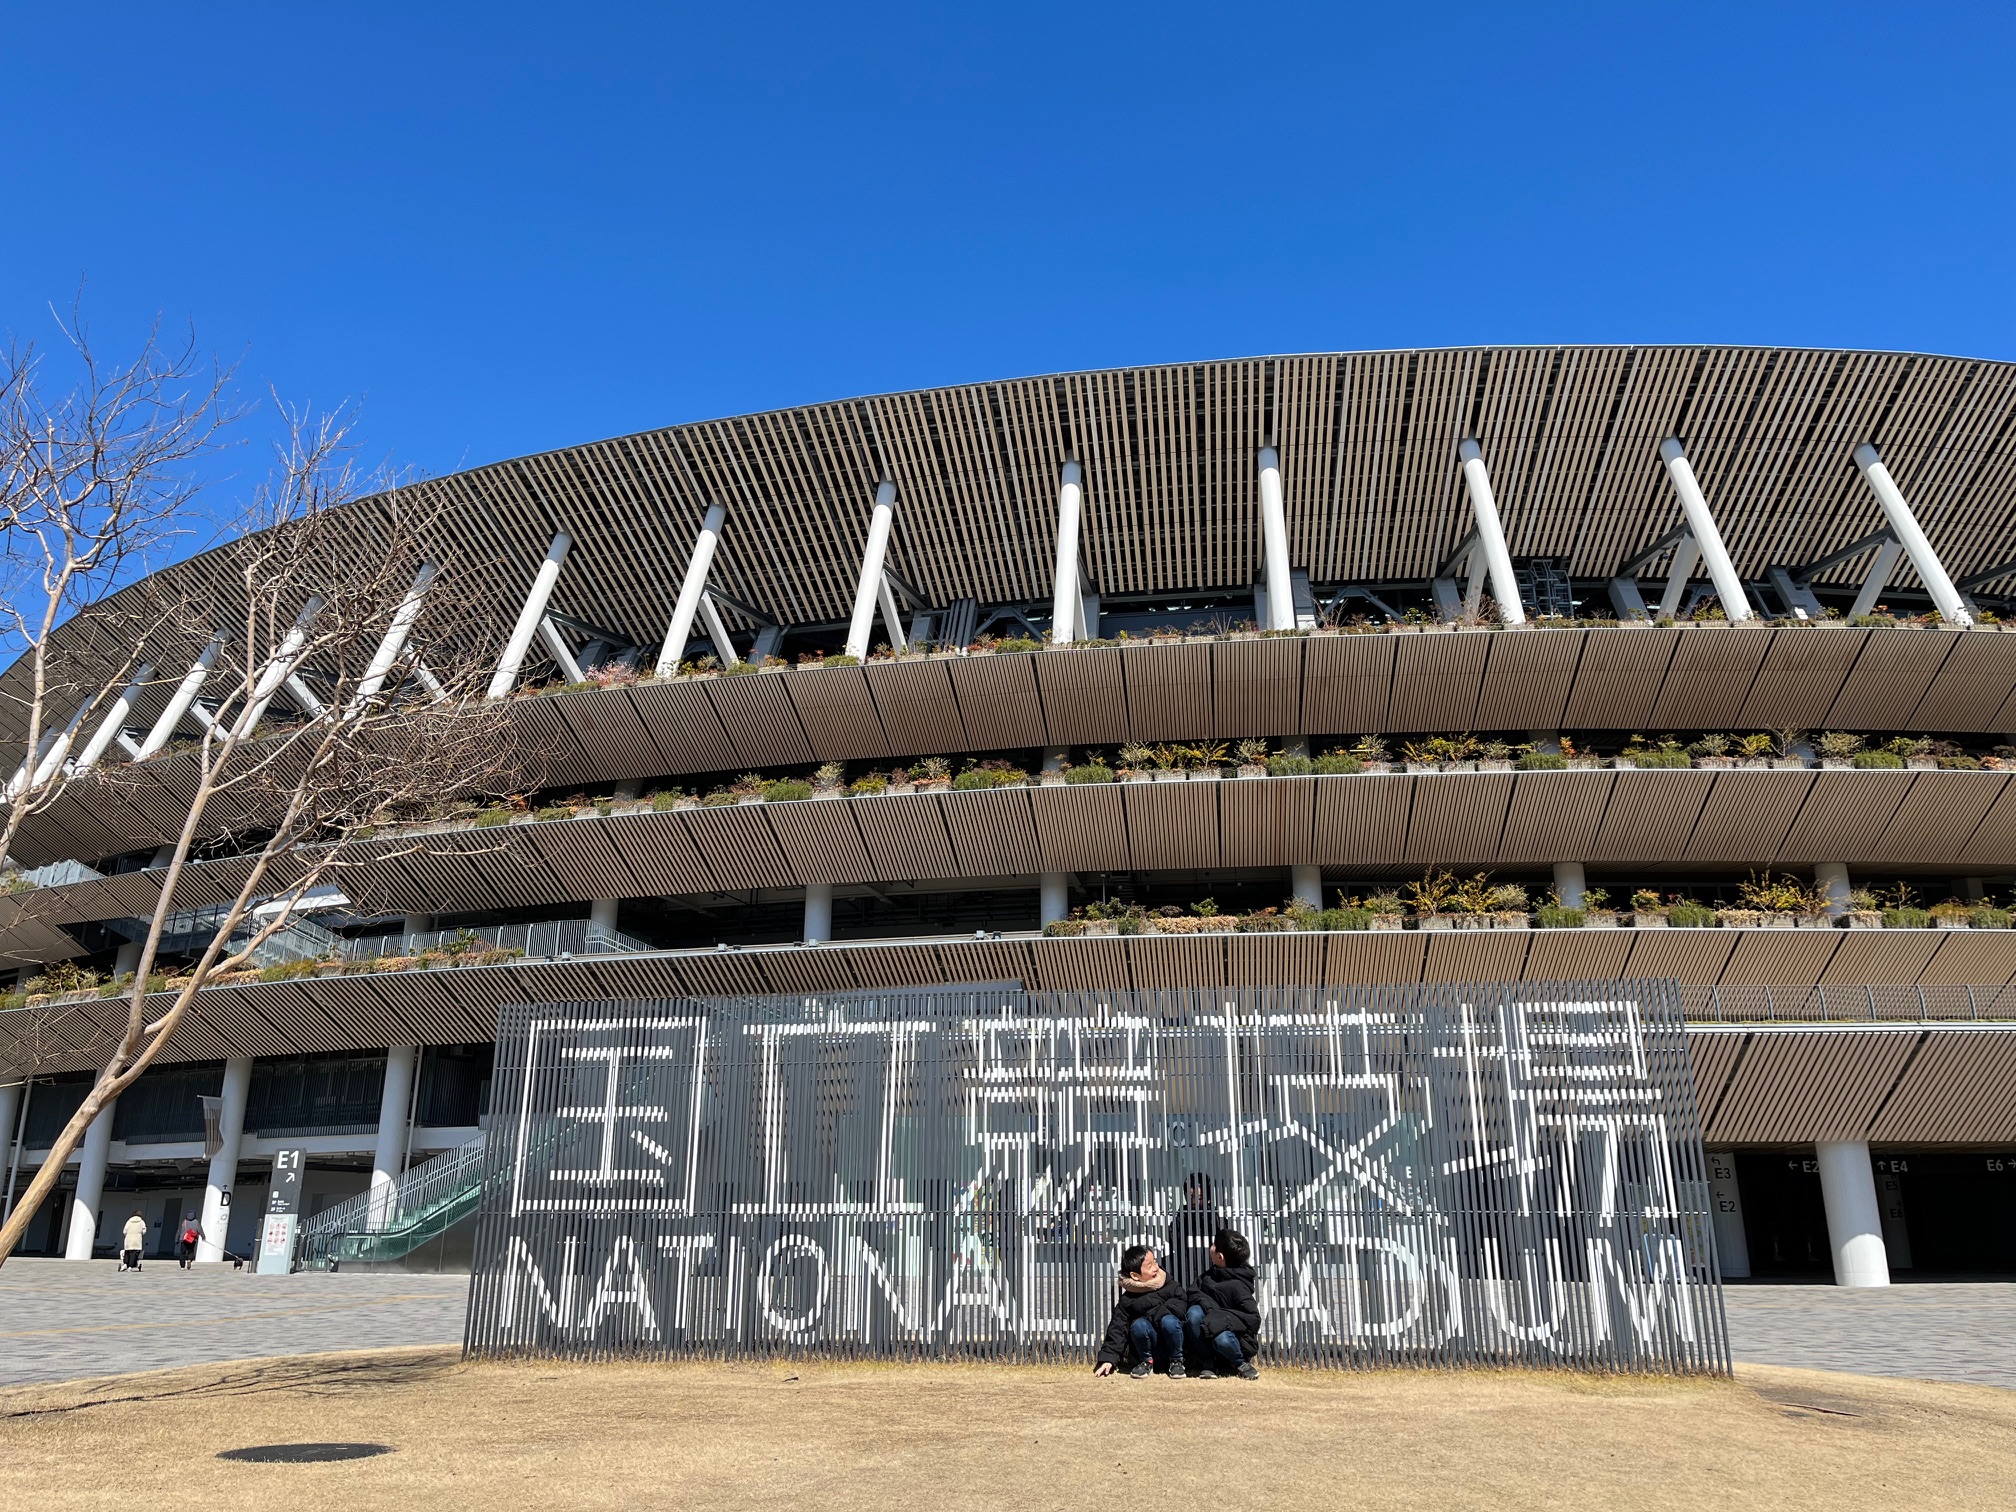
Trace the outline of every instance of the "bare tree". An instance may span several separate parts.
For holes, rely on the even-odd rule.
[[[356,467],[344,415],[283,412],[287,426],[272,475],[254,499],[245,531],[224,553],[211,591],[173,604],[156,592],[149,635],[199,643],[214,634],[229,640],[232,685],[193,743],[174,755],[194,793],[166,855],[134,976],[125,989],[123,1026],[98,1076],[0,1233],[2,1263],[96,1117],[156,1059],[209,981],[252,962],[262,945],[295,924],[301,902],[360,863],[360,843],[387,820],[424,809],[447,795],[504,790],[517,776],[500,706],[481,697],[488,668],[479,655],[496,637],[466,623],[428,644],[423,663],[417,636],[423,608],[443,601],[447,575],[429,556],[430,521],[415,495]],[[237,853],[250,863],[208,942],[171,993],[148,989],[195,850],[235,839]],[[114,765],[92,778],[112,785],[130,778]],[[213,627],[220,601],[230,603],[228,630]],[[123,647],[128,662],[142,658],[145,641]]]
[[[82,319],[73,312],[59,353],[76,372],[69,388],[50,384],[47,358],[32,345],[13,345],[0,354],[0,645],[19,658],[0,684],[0,724],[11,725],[26,752],[0,803],[0,860],[10,855],[23,822],[52,805],[78,770],[96,762],[81,760],[79,732],[95,711],[102,721],[139,671],[151,628],[145,595],[117,592],[182,527],[203,482],[197,463],[216,448],[236,414],[225,401],[229,373],[200,359],[192,342],[167,348],[152,331],[130,363],[108,365],[95,353]],[[68,652],[59,663],[51,657],[59,630]]]

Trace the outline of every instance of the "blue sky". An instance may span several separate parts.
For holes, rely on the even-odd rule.
[[[295,401],[362,400],[372,447],[432,472],[676,421],[878,391],[1092,366],[1282,351],[1494,342],[1712,341],[1881,346],[2014,358],[2016,7],[2005,5],[1119,6],[8,6],[0,326],[41,339],[82,278],[100,342],[120,350],[156,311]]]

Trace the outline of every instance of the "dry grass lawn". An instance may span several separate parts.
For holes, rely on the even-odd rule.
[[[172,1507],[321,1509],[745,1508],[799,1504],[818,1509],[1123,1507],[1167,1500],[1250,1509],[1621,1507],[2006,1509],[2016,1501],[2016,1392],[1752,1367],[1733,1383],[1618,1380],[1546,1374],[1268,1374],[1258,1383],[1106,1380],[1068,1369],[779,1364],[646,1366],[459,1363],[453,1350],[431,1349],[251,1362],[0,1392],[0,1508]],[[215,1460],[228,1447],[313,1440],[383,1441],[396,1452],[349,1463],[269,1466]]]

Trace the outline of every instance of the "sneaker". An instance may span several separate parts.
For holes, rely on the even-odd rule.
[[[1150,1377],[1154,1371],[1151,1361],[1141,1360],[1129,1372],[1130,1377],[1134,1379],[1142,1379]]]
[[[1259,1379],[1259,1373],[1256,1366],[1250,1361],[1242,1361],[1238,1367],[1236,1373],[1240,1379],[1250,1381]]]
[[[1172,1379],[1183,1379],[1186,1375],[1185,1367],[1182,1361],[1178,1360],[1170,1363],[1167,1369],[1167,1378]]]
[[[1197,1372],[1195,1379],[1202,1380],[1214,1380],[1218,1378],[1217,1373],[1210,1369],[1206,1368]]]

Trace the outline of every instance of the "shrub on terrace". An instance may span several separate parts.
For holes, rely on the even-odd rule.
[[[1550,902],[1538,905],[1534,912],[1537,924],[1543,928],[1580,928],[1586,925],[1587,911]]]
[[[1066,769],[1063,775],[1066,783],[1079,784],[1109,783],[1116,780],[1116,775],[1112,768],[1103,763],[1097,761],[1073,766]]]
[[[1364,769],[1364,762],[1358,757],[1346,751],[1333,751],[1312,760],[1311,769],[1316,775],[1340,775],[1361,773]]]
[[[1323,910],[1319,916],[1321,929],[1328,931],[1369,930],[1371,926],[1372,910],[1361,906],[1349,905]]]
[[[1518,765],[1521,770],[1533,771],[1538,770],[1564,770],[1567,765],[1567,757],[1560,752],[1535,751],[1525,752],[1518,760]]]
[[[1276,754],[1267,759],[1267,768],[1270,776],[1291,776],[1310,775],[1315,767],[1310,757],[1297,754]]]
[[[1899,906],[1883,910],[1883,922],[1885,928],[1930,928],[1931,916],[1925,909],[1909,906]]]
[[[1853,765],[1859,769],[1902,769],[1905,764],[1903,757],[1892,751],[1886,750],[1863,750],[1854,754],[1852,758]]]
[[[1667,913],[1669,926],[1686,928],[1703,927],[1713,927],[1716,922],[1716,911],[1708,905],[1690,900],[1683,900],[1674,904]]]
[[[811,784],[800,779],[780,779],[765,784],[764,793],[765,801],[778,802],[799,800],[811,798],[813,790]]]

